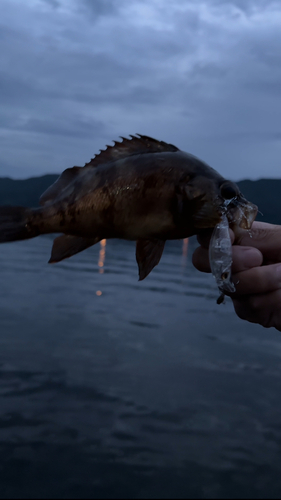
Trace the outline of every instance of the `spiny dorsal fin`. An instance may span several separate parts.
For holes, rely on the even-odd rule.
[[[163,141],[159,141],[144,135],[136,134],[138,137],[130,135],[131,139],[123,138],[122,136],[122,142],[113,141],[115,142],[114,146],[107,146],[107,150],[101,150],[90,162],[85,164],[85,167],[97,167],[102,164],[125,158],[129,156],[148,153],[169,152],[175,152],[180,150],[173,145],[166,143]],[[63,190],[67,188],[70,183],[75,180],[75,179],[83,167],[79,167],[75,166],[67,169],[61,174],[57,181],[44,192],[40,199],[40,204],[45,205],[46,203],[54,201],[56,197],[61,195]]]
[[[74,166],[63,171],[59,178],[44,192],[40,198],[40,204],[43,205],[54,200],[58,196],[62,193],[62,192],[76,177],[78,173],[83,167]]]
[[[125,158],[129,156],[148,153],[171,152],[177,152],[179,149],[173,145],[160,141],[154,139],[144,135],[136,134],[138,137],[130,135],[131,139],[121,137],[122,142],[114,141],[114,146],[107,146],[107,150],[100,150],[100,153],[95,156],[90,162],[85,164],[85,167],[91,166],[95,167],[101,164]]]

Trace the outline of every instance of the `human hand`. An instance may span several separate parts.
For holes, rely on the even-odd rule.
[[[236,292],[230,295],[233,302],[236,313],[240,318],[251,322],[258,323],[267,328],[274,327],[281,332],[281,226],[274,225],[260,222],[254,222],[250,234],[247,232],[242,232],[238,239],[234,241],[234,234],[230,229],[230,234],[233,245],[233,258],[232,273],[233,281],[236,287]],[[208,247],[211,233],[207,233],[198,237],[198,241],[201,246],[196,249],[193,255],[193,263],[196,268],[203,272],[210,272],[208,253]]]

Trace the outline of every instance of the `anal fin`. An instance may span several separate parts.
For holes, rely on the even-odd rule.
[[[94,238],[86,238],[69,235],[64,235],[57,237],[54,241],[52,249],[51,257],[48,263],[55,263],[59,262],[76,254],[82,251],[99,242],[102,238],[98,237]]]
[[[165,245],[165,241],[157,239],[150,239],[152,240],[144,239],[139,239],[136,243],[136,259],[138,264],[139,270],[139,281],[145,279],[152,270],[160,261]]]

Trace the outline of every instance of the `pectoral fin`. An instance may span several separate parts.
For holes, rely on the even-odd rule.
[[[51,257],[48,263],[55,263],[59,262],[76,254],[82,251],[99,242],[102,238],[98,237],[94,238],[86,238],[78,237],[70,235],[64,235],[57,237],[54,241],[52,249]]]
[[[161,258],[165,245],[165,241],[156,239],[150,240],[141,239],[136,241],[136,259],[138,264],[139,270],[139,281],[140,281],[147,277],[152,270],[159,262]]]

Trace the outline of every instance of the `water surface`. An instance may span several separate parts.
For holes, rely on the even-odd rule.
[[[235,315],[230,300],[219,306],[215,303],[219,293],[211,276],[198,273],[182,255],[182,242],[168,243],[160,264],[144,282],[138,282],[133,242],[109,241],[104,248],[98,245],[58,265],[47,265],[52,241],[50,237],[0,246],[1,281],[0,294],[0,496],[11,498],[99,497],[122,498],[253,498],[280,498],[281,484],[281,333],[240,321]]]

